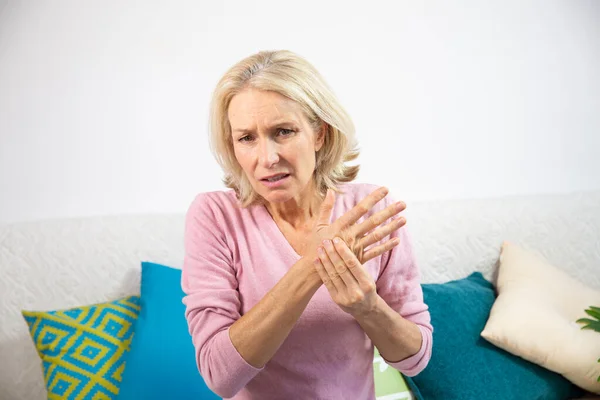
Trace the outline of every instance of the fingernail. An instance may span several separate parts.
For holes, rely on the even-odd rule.
[[[340,242],[340,239],[336,237],[337,238],[334,238],[333,242],[337,244]]]
[[[324,249],[321,247],[318,248],[318,253],[322,255],[324,254]]]
[[[323,243],[325,246],[329,246],[331,245],[331,241],[329,240],[324,240]]]
[[[405,206],[403,202],[401,201],[400,201],[396,203],[396,207],[397,209],[401,209]]]

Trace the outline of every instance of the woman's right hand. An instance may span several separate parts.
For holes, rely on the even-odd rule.
[[[399,244],[398,239],[391,239],[371,248],[367,248],[403,226],[406,222],[404,218],[393,218],[387,225],[383,223],[403,211],[407,206],[402,202],[397,202],[378,212],[358,224],[357,221],[371,210],[373,206],[387,196],[388,192],[387,188],[381,187],[368,195],[350,210],[333,222],[329,223],[335,200],[334,191],[328,190],[325,198],[320,208],[318,221],[309,240],[309,256],[315,259],[317,248],[327,239],[331,240],[335,237],[341,238],[355,254],[361,264],[382,254]]]

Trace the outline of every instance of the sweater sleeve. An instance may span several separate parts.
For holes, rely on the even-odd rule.
[[[420,350],[415,354],[403,360],[392,362],[384,359],[387,364],[398,370],[407,376],[414,376],[421,372],[427,365],[431,357],[432,347],[432,334],[433,330],[428,307],[424,302],[422,288],[420,282],[420,274],[413,249],[410,235],[407,230],[408,220],[406,225],[390,235],[390,238],[400,238],[400,244],[390,251],[382,255],[380,273],[376,285],[378,293],[392,309],[396,310],[402,317],[415,323],[421,332],[422,342]],[[395,201],[388,195],[386,207]]]
[[[228,238],[225,230],[226,222],[219,204],[207,193],[197,195],[186,215],[184,241],[185,250],[181,283],[184,294],[183,302],[186,306],[185,315],[195,350],[196,360],[199,371],[209,388],[217,394],[225,398],[232,397],[248,383],[261,369],[253,367],[244,360],[230,340],[229,328],[240,316],[240,300],[232,253],[228,244]]]

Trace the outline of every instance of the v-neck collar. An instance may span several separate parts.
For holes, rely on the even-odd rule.
[[[256,206],[258,208],[259,214],[262,218],[264,222],[265,227],[268,231],[274,242],[274,246],[285,248],[285,250],[294,262],[298,261],[303,257],[298,254],[291,244],[289,242],[273,218],[264,204],[260,204]],[[329,222],[330,224],[334,221],[335,216],[332,209],[332,214]],[[335,209],[335,203],[334,206]]]
[[[285,251],[294,262],[298,261],[303,257],[299,255],[289,242],[279,227],[276,223],[264,204],[258,204],[257,207],[266,229],[267,229],[270,237],[273,238],[273,245],[280,248],[285,248]]]

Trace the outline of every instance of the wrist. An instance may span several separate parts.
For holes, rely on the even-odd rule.
[[[303,283],[301,284],[309,290],[315,292],[319,289],[322,284],[322,281],[314,265],[313,260],[310,256],[304,256],[295,265],[298,269],[298,275],[297,279]]]
[[[314,264],[315,256],[309,255],[304,257],[306,265],[307,281],[311,286],[315,288],[315,290],[319,289],[323,284],[322,280]]]
[[[377,293],[375,299],[370,308],[361,310],[351,314],[359,323],[372,323],[380,318],[384,310],[383,307],[384,302],[382,298]]]

